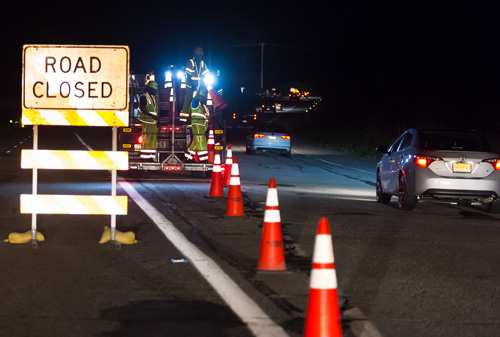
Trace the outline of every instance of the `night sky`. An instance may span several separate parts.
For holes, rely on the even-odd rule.
[[[374,119],[406,119],[407,123],[417,123],[423,119],[432,119],[433,123],[441,123],[474,120],[490,127],[499,125],[499,65],[500,5],[472,3],[405,1],[384,2],[374,1],[306,1],[302,4],[270,1],[266,4],[254,1],[192,2],[182,1],[140,2],[134,7],[128,2],[115,3],[86,1],[66,7],[49,3],[10,5],[2,11],[2,91],[3,115],[20,116],[22,44],[62,44],[129,45],[131,52],[131,70],[141,74],[152,70],[161,73],[169,64],[184,65],[197,45],[203,46],[208,67],[221,70],[221,85],[228,94],[243,85],[250,89],[260,85],[260,43],[266,43],[264,61],[264,88],[285,88],[291,84],[325,97],[325,103],[339,120],[346,123]]]

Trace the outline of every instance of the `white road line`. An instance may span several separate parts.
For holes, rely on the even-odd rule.
[[[320,158],[314,158],[316,159],[323,162],[336,166],[347,168],[359,171],[370,174],[375,175],[375,173],[373,172],[360,169],[353,167],[343,165],[336,163],[331,162]]]
[[[143,211],[157,226],[164,234],[169,241],[187,258],[214,289],[239,317],[242,321],[246,323],[255,336],[288,337],[287,333],[278,325],[249,297],[244,292],[213,260],[202,252],[194,245],[167,219],[155,208],[137,192],[133,186],[126,181],[118,181],[119,184]],[[351,323],[354,334],[358,337],[383,337],[369,320],[361,320],[364,316],[359,309],[354,308],[345,314],[356,321]],[[74,133],[79,140],[89,151],[94,151],[78,134]],[[335,165],[358,170],[366,173],[370,172],[334,163],[318,158],[317,159]]]
[[[214,261],[202,252],[185,237],[176,227],[145,199],[141,196],[133,186],[126,181],[118,181],[119,184],[143,211],[157,226],[164,234],[169,241],[187,258],[206,280],[230,307],[241,320],[246,323],[255,336],[288,337],[287,333],[278,325],[269,318],[265,312],[249,297],[244,292]],[[79,140],[89,151],[93,150],[78,134],[74,133]]]
[[[215,262],[201,251],[186,238],[177,228],[146,200],[142,197],[132,185],[125,181],[119,181],[120,185],[134,201],[152,220],[164,234],[169,241],[188,259],[214,289],[239,317],[242,321],[246,323],[255,336],[287,336],[286,332],[278,325],[272,321],[260,307],[249,297],[243,291]]]

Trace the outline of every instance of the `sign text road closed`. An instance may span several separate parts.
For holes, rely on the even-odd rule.
[[[126,110],[128,105],[128,75],[129,53],[128,46],[92,46],[54,45],[25,45],[23,56],[24,65],[23,72],[23,109],[92,110]]]

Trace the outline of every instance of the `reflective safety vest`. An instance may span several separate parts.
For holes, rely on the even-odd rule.
[[[192,90],[196,90],[198,88],[199,82],[202,78],[208,74],[209,70],[207,66],[203,60],[200,60],[199,64],[197,64],[194,58],[188,60],[185,70],[186,74],[186,86],[190,88],[195,88]]]
[[[158,114],[157,111],[156,102],[155,98],[151,96],[147,91],[143,96],[146,97],[147,101],[147,105],[146,107],[149,113],[155,116],[159,115]],[[138,118],[142,123],[149,124],[156,124],[156,120],[152,117],[141,112],[140,108],[138,111]]]

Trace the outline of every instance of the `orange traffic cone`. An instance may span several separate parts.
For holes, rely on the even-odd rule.
[[[227,148],[225,165],[224,168],[223,186],[230,186],[231,168],[233,163],[231,146],[232,145],[228,144]]]
[[[213,87],[209,86],[207,88],[211,97],[215,107],[217,110],[221,110],[227,107],[228,104],[226,103],[225,102],[223,98]]]
[[[241,190],[240,185],[239,171],[237,159],[235,156],[231,169],[231,176],[228,197],[227,209],[226,216],[243,216],[244,214],[242,198]]]
[[[275,179],[271,178],[269,183],[266,202],[266,207],[264,215],[263,235],[262,235],[260,256],[257,269],[262,270],[274,270],[278,271],[282,270],[286,270],[282,235],[280,214],[279,209],[278,196],[276,186]]]
[[[315,240],[313,258],[313,263],[310,281],[310,289],[305,326],[304,337],[314,337],[318,336],[333,337],[342,337],[340,313],[337,290],[337,279],[334,264],[333,245],[327,218],[320,218],[320,220]]]
[[[214,147],[215,143],[214,138],[214,132],[212,127],[210,127],[208,140],[207,144],[208,156],[208,163],[214,163],[215,156]]]
[[[210,191],[209,196],[212,197],[223,197],[223,190],[222,177],[220,161],[220,155],[218,150],[217,149],[215,156],[213,169],[212,174]]]

